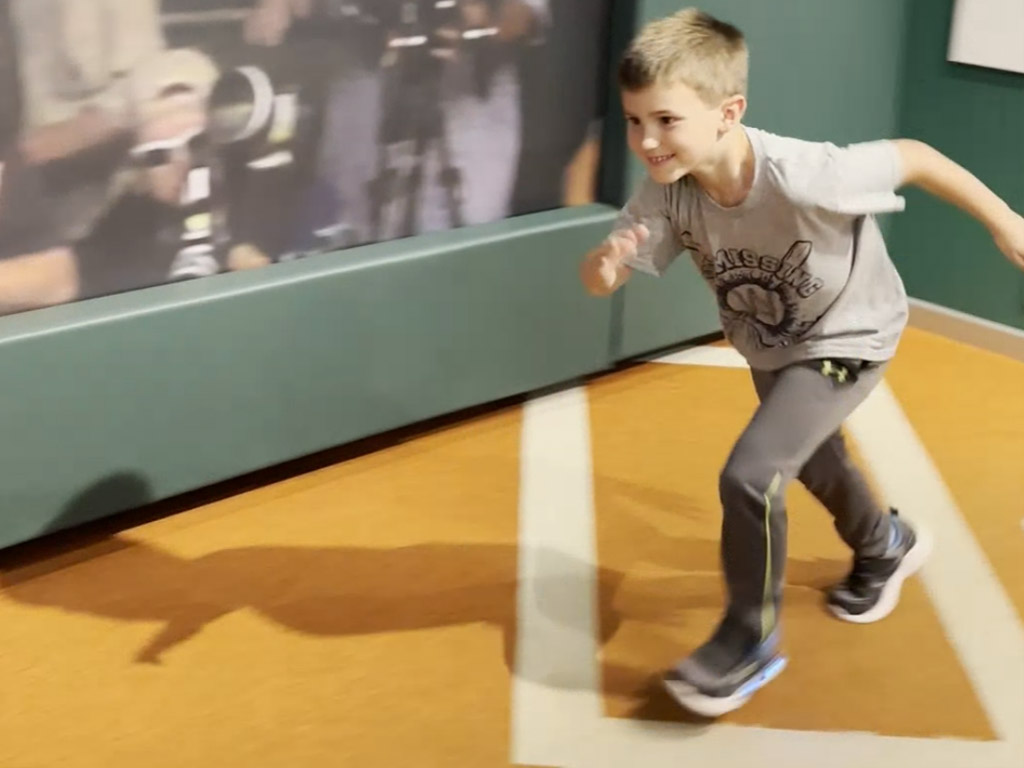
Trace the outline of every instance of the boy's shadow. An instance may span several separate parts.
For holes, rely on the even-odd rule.
[[[160,622],[161,626],[135,655],[137,662],[159,664],[167,654],[224,616],[248,608],[279,625],[306,635],[337,636],[418,630],[480,623],[497,627],[502,635],[504,663],[516,675],[517,607],[525,599],[546,625],[582,635],[594,632],[598,657],[625,620],[618,599],[627,574],[619,570],[582,563],[552,549],[531,552],[539,576],[530,582],[525,597],[519,575],[522,546],[498,543],[431,543],[389,548],[353,547],[254,546],[224,549],[190,559],[111,530],[107,521],[99,534],[75,534],[67,545],[29,547],[29,557],[4,557],[0,564],[0,593],[17,602],[126,621]],[[668,579],[640,580],[631,589],[651,596],[633,605],[631,618],[647,622],[677,624],[682,610],[719,606],[721,598],[716,589],[689,591],[684,600],[663,597],[690,571],[714,572],[718,566],[718,547],[713,541],[670,536],[635,518],[631,524],[642,526],[645,540],[658,542],[644,554],[681,573]],[[565,687],[587,684],[586,677],[553,669],[536,672],[543,683]],[[801,581],[813,586],[821,562],[797,563]],[[637,679],[636,670],[610,668],[603,666],[608,681]],[[579,601],[593,599],[595,625],[592,630]],[[587,667],[578,660],[570,665],[578,670]]]
[[[281,626],[306,635],[335,636],[407,631],[471,624],[490,624],[501,632],[505,665],[515,672],[520,546],[500,543],[432,543],[390,548],[354,547],[255,546],[224,549],[190,559],[122,533],[127,528],[186,509],[190,503],[146,505],[152,500],[147,481],[134,473],[121,473],[104,479],[84,491],[52,526],[58,533],[0,554],[0,593],[17,602],[124,621],[158,622],[161,626],[135,655],[137,662],[159,664],[172,651],[224,616],[248,608]],[[581,623],[578,596],[594,594],[591,567],[550,549],[534,553],[541,575],[531,586],[530,603],[546,622],[552,621],[571,633],[591,631]],[[612,604],[622,574],[598,568],[598,634],[613,636],[620,620]],[[112,518],[91,520],[92,509],[114,507],[137,510]]]
[[[224,616],[249,608],[279,625],[307,635],[336,636],[408,631],[480,623],[500,628],[506,665],[515,670],[518,548],[507,544],[434,543],[391,548],[267,546],[224,549],[189,560],[145,542],[118,536],[101,544],[103,556],[40,575],[5,574],[0,592],[17,602],[128,621],[162,622],[162,626],[136,654],[136,662],[161,663],[166,654]],[[570,626],[579,608],[565,603],[580,591],[569,580],[587,578],[580,565],[555,552],[539,552],[551,575],[535,583],[536,608],[549,620]],[[600,570],[600,626],[613,635],[619,621],[611,604],[620,574]]]

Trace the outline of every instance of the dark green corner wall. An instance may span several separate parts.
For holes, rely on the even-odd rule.
[[[901,134],[926,141],[968,168],[1019,211],[1024,211],[1024,75],[950,63],[945,59],[954,0],[912,0],[906,29],[905,66],[902,75],[904,99],[899,123]],[[895,219],[890,243],[894,258],[911,296],[1017,328],[1024,328],[1024,275],[1003,259],[986,230],[969,216],[916,190],[908,191],[908,210]],[[1024,29],[1019,36],[1024,46]]]

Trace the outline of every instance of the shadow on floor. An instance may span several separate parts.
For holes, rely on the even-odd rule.
[[[306,635],[337,636],[419,630],[434,627],[484,623],[501,629],[505,665],[514,674],[516,654],[519,547],[509,544],[440,542],[393,548],[262,546],[223,549],[195,558],[182,557],[153,544],[134,540],[128,532],[109,533],[115,522],[109,521],[64,536],[60,544],[40,542],[0,561],[0,595],[19,603],[123,621],[159,622],[161,626],[134,655],[135,662],[150,664],[170,663],[172,652],[222,618],[239,610],[252,610],[277,625]],[[534,587],[534,601],[542,616],[569,629],[579,611],[579,595],[593,595],[597,602],[598,655],[627,619],[678,627],[692,609],[720,607],[721,597],[714,574],[718,567],[718,545],[715,541],[667,536],[652,527],[647,533],[659,543],[645,551],[672,572],[670,577],[629,581],[631,616],[624,616],[617,601],[628,571],[597,567],[595,586],[588,574],[590,567],[547,549],[537,553],[545,575]],[[633,715],[640,719],[681,719],[678,710],[668,699],[654,678],[640,697],[647,702]],[[606,664],[603,668],[605,693],[636,695],[637,670],[622,669]],[[126,474],[84,494],[78,502],[86,505],[98,494],[146,494],[144,482]],[[823,561],[791,562],[791,570],[807,587],[820,588]],[[696,570],[708,588],[676,590]],[[554,675],[539,682],[570,688],[574,682]]]
[[[406,631],[483,622],[499,627],[504,637],[505,661],[513,670],[515,654],[518,549],[511,545],[436,543],[394,548],[261,546],[226,549],[192,559],[180,557],[150,544],[115,535],[96,550],[97,556],[43,574],[15,571],[4,575],[0,593],[19,603],[125,621],[161,622],[162,626],[135,655],[136,662],[157,664],[167,660],[169,653],[224,616],[246,608],[287,629],[309,635],[334,636]],[[538,584],[538,606],[548,619],[564,623],[576,612],[560,610],[561,594],[578,594],[578,588],[566,583],[579,568],[565,560],[562,575]],[[619,621],[611,604],[620,575],[601,570],[599,592],[610,597],[600,605],[601,625],[613,634]],[[553,552],[542,556],[547,560],[565,558]]]

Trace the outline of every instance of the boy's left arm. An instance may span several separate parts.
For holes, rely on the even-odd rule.
[[[1017,266],[1024,269],[1024,218],[971,173],[935,149],[920,141],[908,139],[893,140],[903,161],[903,184],[912,184],[971,214],[989,230],[998,248]]]

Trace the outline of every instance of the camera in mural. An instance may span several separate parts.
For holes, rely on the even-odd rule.
[[[595,196],[598,128],[603,104],[607,0],[1,0],[0,22],[0,315],[322,254],[341,259],[352,246],[494,221],[521,214],[592,201]]]

